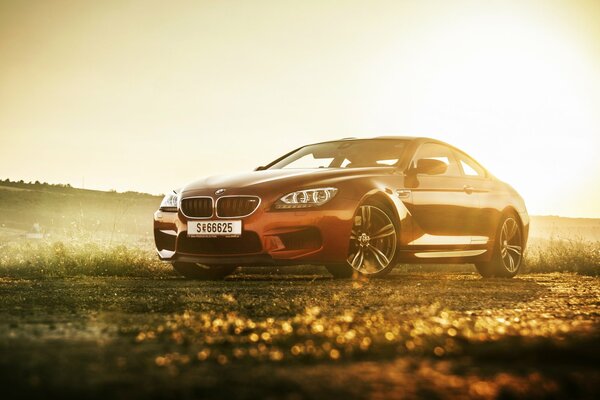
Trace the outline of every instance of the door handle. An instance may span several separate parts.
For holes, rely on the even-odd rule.
[[[464,184],[463,189],[467,194],[471,194],[474,190],[474,187],[470,185],[465,185]]]
[[[396,193],[399,198],[409,198],[411,194],[411,190],[405,189],[398,189],[397,188]]]

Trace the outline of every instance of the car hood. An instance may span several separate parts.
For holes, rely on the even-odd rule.
[[[247,172],[212,176],[200,179],[185,186],[182,190],[183,195],[213,194],[215,190],[225,189],[227,194],[254,193],[266,191],[286,191],[325,185],[334,185],[340,181],[393,173],[394,168],[379,167],[377,168],[356,168],[348,169],[344,168],[312,169],[279,169]]]

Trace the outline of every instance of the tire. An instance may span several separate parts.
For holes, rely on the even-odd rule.
[[[493,251],[492,258],[489,262],[475,263],[476,268],[482,277],[487,278],[499,277],[500,278],[512,278],[518,273],[522,266],[523,254],[523,240],[522,227],[518,219],[514,213],[506,213],[501,219],[497,229]]]
[[[173,267],[179,274],[189,279],[202,280],[221,280],[225,277],[233,272],[236,268],[236,266],[224,265],[226,266],[210,266],[192,263],[178,262],[173,262]]]
[[[354,223],[350,237],[350,243],[347,263],[328,267],[329,272],[337,278],[347,278],[355,274],[367,277],[384,277],[396,266],[399,229],[399,223],[390,207],[381,201],[368,200],[358,207],[353,218]]]

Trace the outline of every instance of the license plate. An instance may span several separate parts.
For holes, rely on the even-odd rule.
[[[242,221],[238,220],[222,221],[208,220],[206,221],[188,221],[187,226],[187,232],[189,237],[215,237],[219,236],[228,237],[239,237],[242,232]]]

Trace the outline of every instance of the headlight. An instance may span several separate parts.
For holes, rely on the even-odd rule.
[[[328,187],[326,188],[307,189],[289,193],[279,199],[274,206],[277,209],[284,209],[305,208],[319,206],[323,205],[334,197],[337,192],[337,188]]]
[[[160,210],[170,212],[176,212],[178,207],[179,194],[174,191],[164,196],[162,201],[160,205]]]

